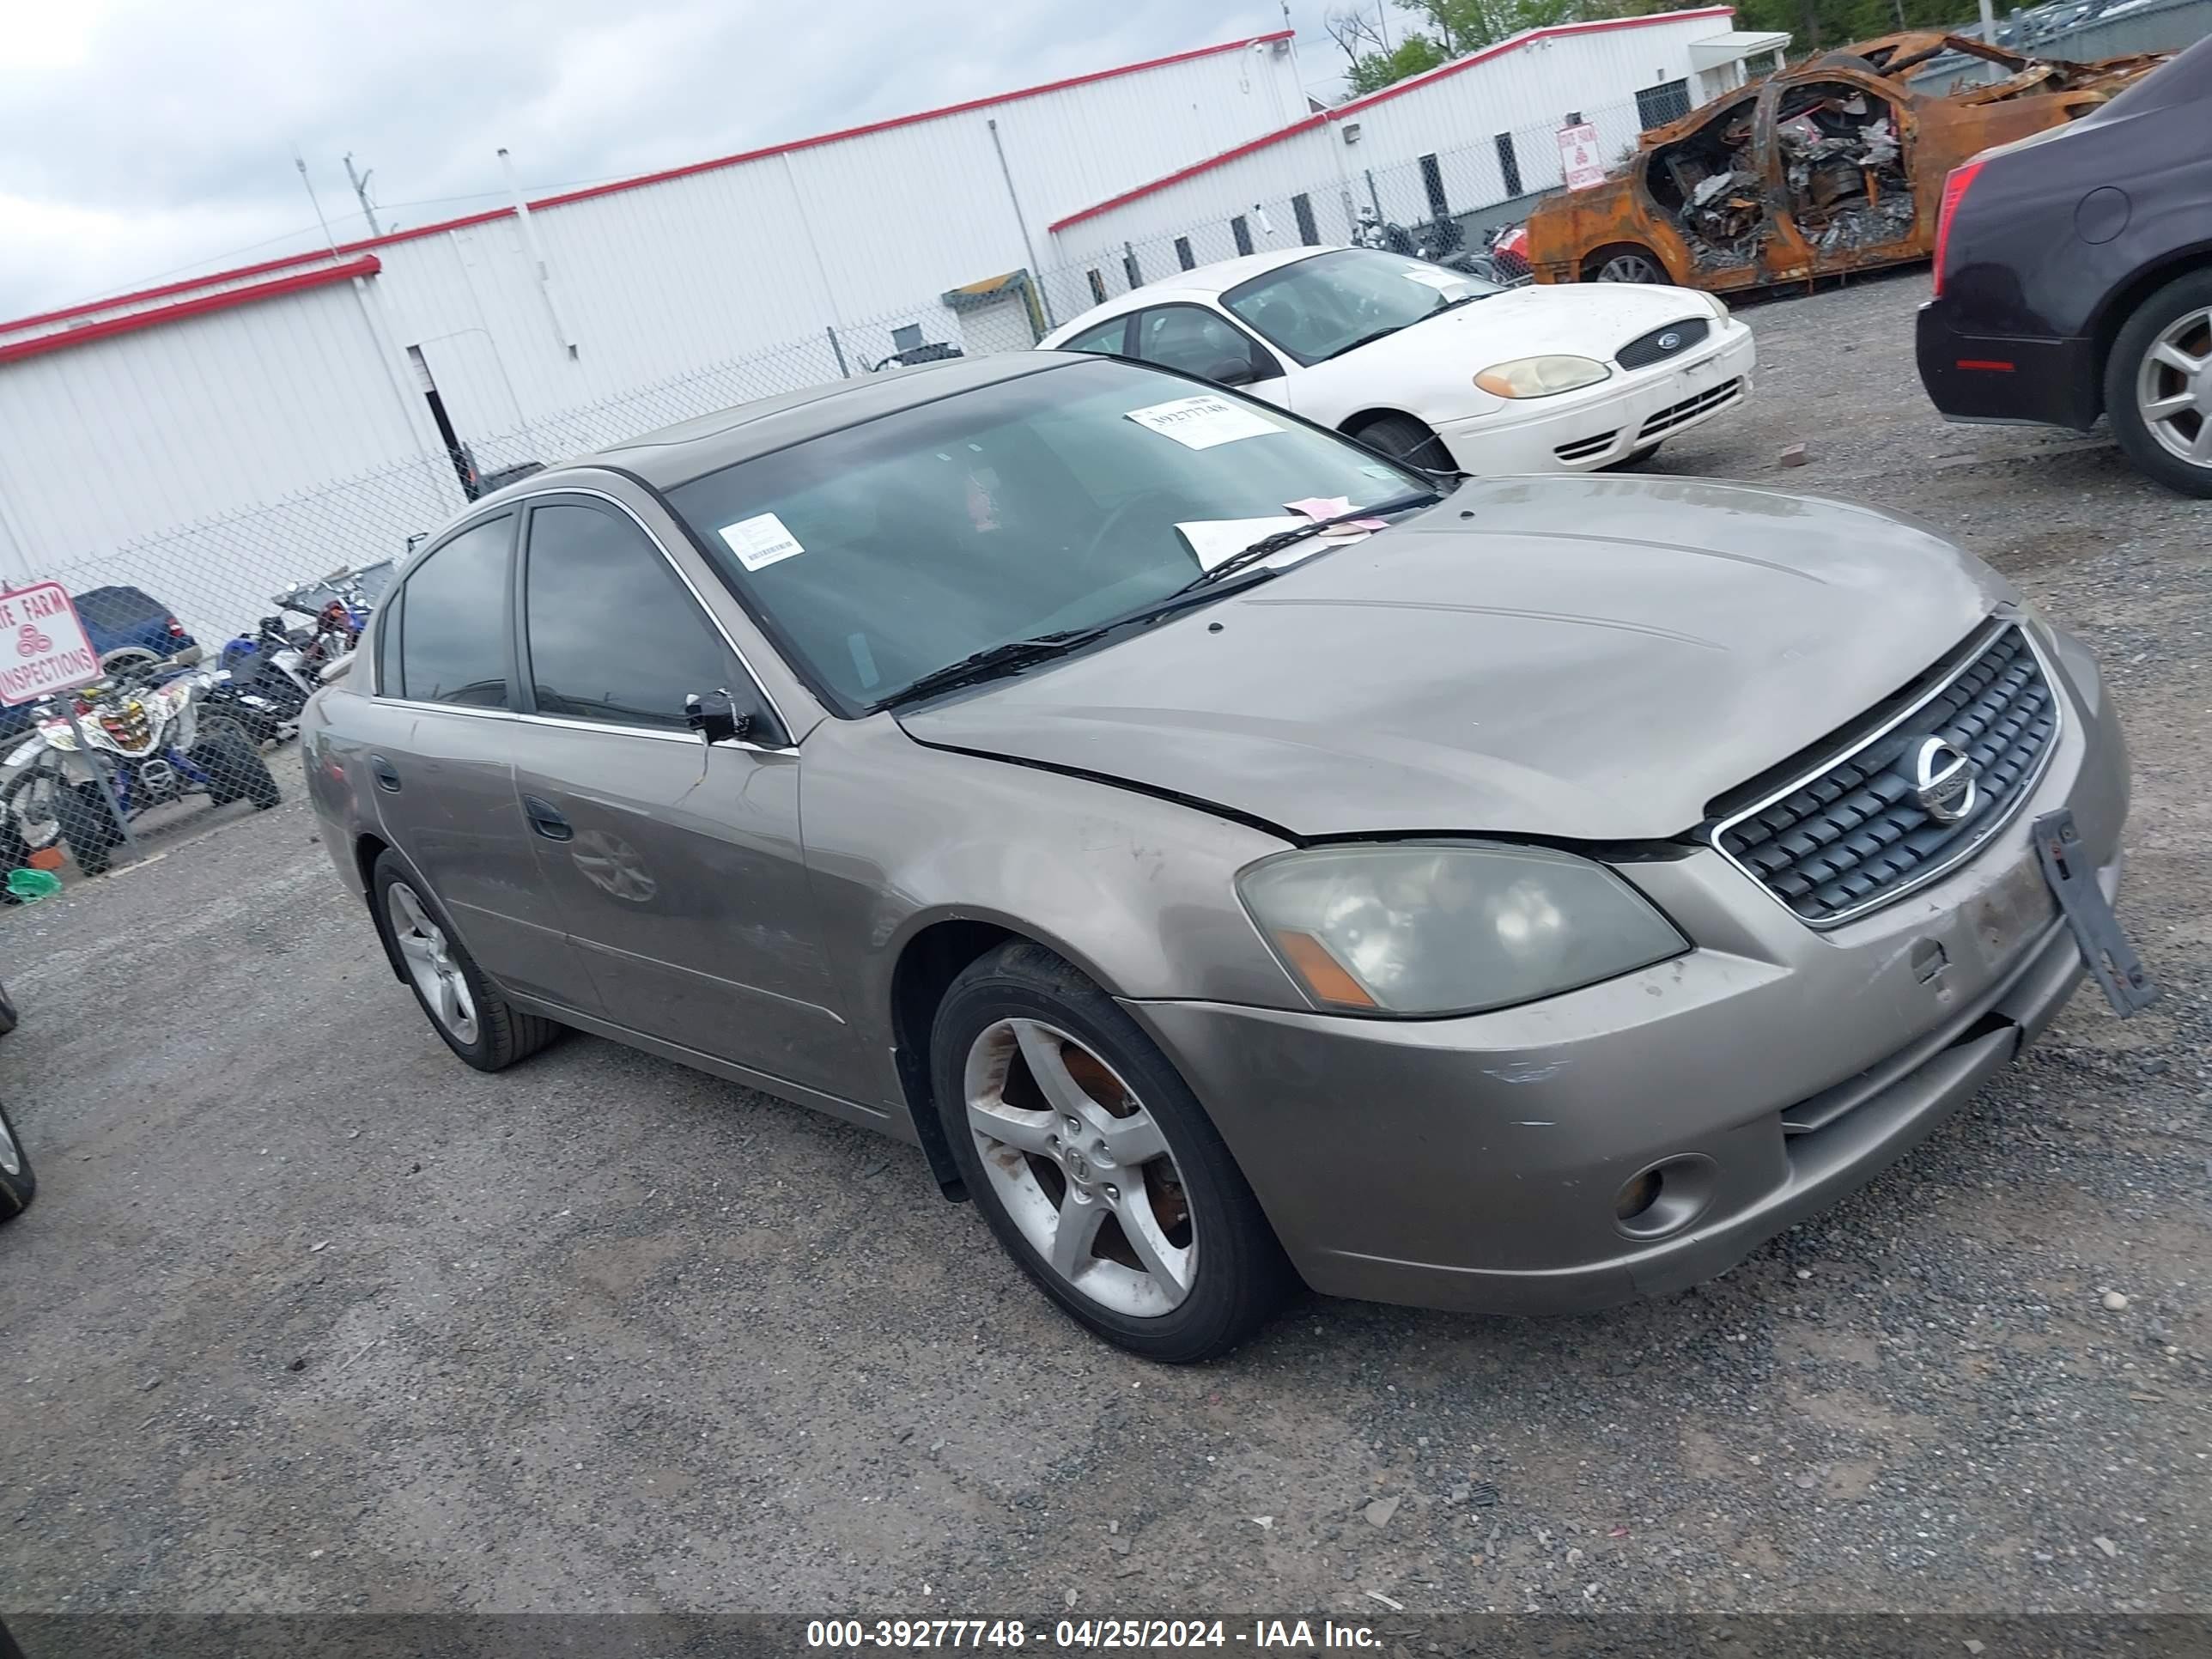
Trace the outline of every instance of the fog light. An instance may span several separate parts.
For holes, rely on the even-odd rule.
[[[1710,1156],[1693,1152],[1669,1156],[1631,1178],[1620,1187],[1615,1197],[1616,1226],[1624,1236],[1652,1242],[1678,1233],[1701,1218],[1711,1205],[1717,1188],[1718,1168]]]
[[[1663,1185],[1661,1171],[1655,1169],[1638,1175],[1622,1186],[1616,1198],[1616,1214],[1621,1221],[1631,1221],[1648,1212],[1659,1198]]]

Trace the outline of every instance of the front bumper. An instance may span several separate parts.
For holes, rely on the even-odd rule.
[[[1766,1238],[1856,1189],[1933,1131],[2047,1024],[2083,975],[2077,949],[2042,883],[2029,827],[2039,813],[2069,805],[2109,896],[2117,890],[2127,790],[2124,745],[2086,659],[2069,648],[2060,659],[2068,713],[2051,763],[2033,795],[1976,857],[1938,882],[1843,927],[1815,933],[1709,848],[1670,861],[1621,866],[1698,944],[1688,955],[1581,991],[1488,1015],[1395,1022],[1183,1002],[1131,1003],[1204,1103],[1307,1282],[1325,1293],[1474,1311],[1569,1312],[1678,1290],[1727,1271]],[[1686,1154],[1705,1161],[1705,1207],[1664,1238],[1632,1237],[1615,1216],[1615,1194],[1641,1170]]]
[[[1436,428],[1461,469],[1478,477],[1597,470],[1704,423],[1749,398],[1757,354],[1750,328],[1733,319],[1723,324],[1698,352],[1659,368],[1625,372],[1582,391],[1510,404],[1483,416],[1439,424]]]
[[[2086,431],[2094,425],[2101,405],[2094,342],[2086,338],[1996,337],[1964,331],[1950,302],[1939,299],[1923,302],[1916,317],[1916,361],[1923,384],[1934,406],[1947,418],[1956,422],[2042,424]]]

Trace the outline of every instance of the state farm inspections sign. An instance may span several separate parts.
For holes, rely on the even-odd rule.
[[[14,707],[97,679],[102,672],[69,594],[59,583],[49,581],[0,592],[0,702]]]

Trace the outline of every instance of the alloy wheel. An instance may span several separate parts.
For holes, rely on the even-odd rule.
[[[2160,446],[2188,465],[2212,469],[2212,307],[2183,313],[2163,328],[2143,356],[2137,375],[2136,402],[2146,428]]]
[[[473,1044],[479,1036],[477,1013],[465,975],[452,955],[447,938],[413,890],[404,882],[392,882],[386,891],[389,916],[396,943],[416,988],[441,1024],[459,1043]]]
[[[1645,255],[1632,252],[1617,254],[1605,262],[1599,270],[1597,278],[1599,282],[1652,284],[1664,283],[1665,277],[1653,260]]]
[[[1184,1184],[1158,1121],[1111,1066],[1068,1032],[1033,1018],[1013,1018],[997,1021],[975,1038],[963,1068],[967,1116],[987,1178],[1017,1229],[1057,1276],[1101,1307],[1125,1315],[1157,1317],[1178,1307],[1192,1289],[1198,1246]]]

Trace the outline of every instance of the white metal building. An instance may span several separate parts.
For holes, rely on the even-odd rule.
[[[1049,221],[1188,160],[1281,128],[1306,108],[1288,30],[714,160],[503,209],[0,324],[0,573],[60,572],[257,507],[397,470],[422,501],[392,509],[427,526],[463,499],[445,447],[457,439],[490,466],[503,459],[501,438],[555,422],[544,461],[699,410],[641,395],[727,365],[720,404],[865,369],[905,345],[942,342],[977,350],[1027,346],[1045,325],[1028,270]],[[252,614],[270,581],[261,570],[172,602],[225,627]],[[124,561],[135,571],[239,556],[237,542],[198,538],[174,556]],[[305,575],[370,550],[337,546],[283,555]]]
[[[1091,304],[1097,289],[1121,293],[1138,278],[1269,246],[1349,240],[1356,208],[1372,204],[1386,219],[1413,224],[1528,196],[1562,183],[1556,131],[1575,115],[1596,124],[1608,160],[1632,147],[1637,136],[1777,65],[1789,35],[1734,31],[1732,7],[1717,7],[1534,28],[1432,70],[1184,165],[1050,222],[1049,289],[1063,313]]]
[[[1230,218],[1254,203],[1258,237],[1342,238],[1356,184],[1408,222],[1447,197],[1455,210],[1558,179],[1549,131],[1571,109],[1602,119],[1625,100],[1622,137],[1634,134],[1638,106],[1686,108],[1766,38],[1732,34],[1724,8],[1537,30],[1323,114],[1310,112],[1288,30],[1200,49],[0,323],[0,575],[137,581],[206,635],[247,625],[273,590],[344,563],[386,558],[465,501],[457,449],[483,470],[567,455],[748,398],[867,370],[896,353],[1024,349],[1053,320],[1090,305],[1089,270],[1126,287],[1139,246],[1154,271],[1233,252]],[[1520,145],[1520,179],[1504,178],[1500,134],[1546,134]]]

